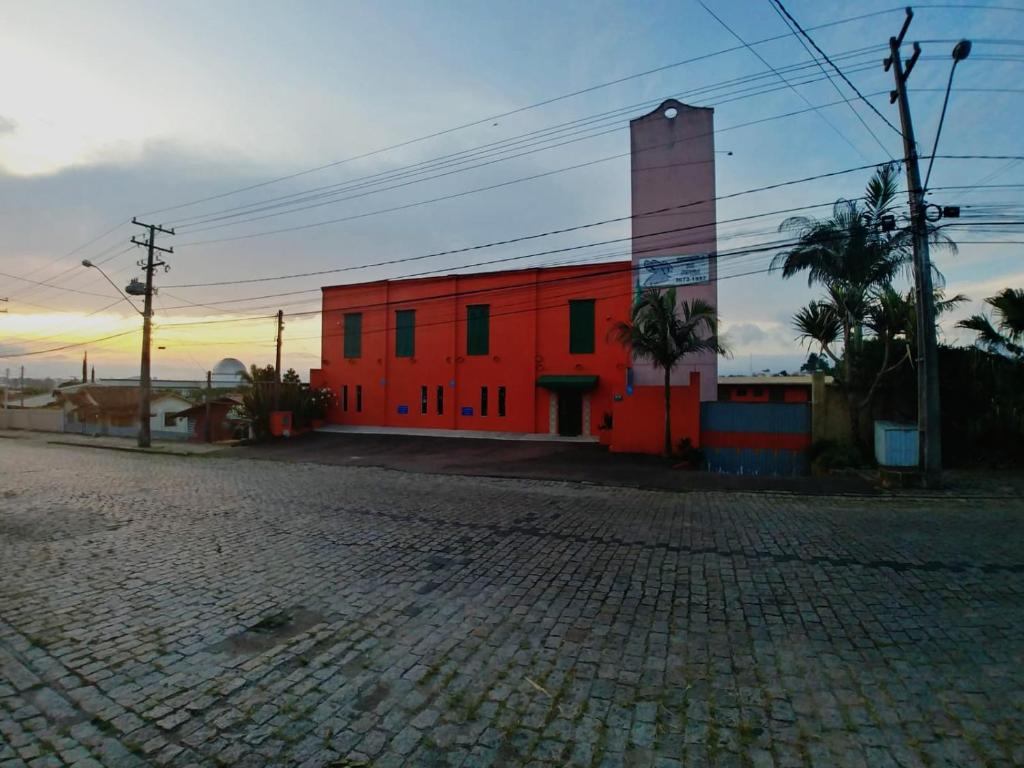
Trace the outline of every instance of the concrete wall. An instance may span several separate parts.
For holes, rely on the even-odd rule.
[[[13,409],[0,410],[0,429],[20,429],[51,432],[62,432],[64,425],[64,413],[58,409]]]
[[[812,389],[812,443],[826,440],[838,443],[847,443],[851,441],[849,411],[846,396],[838,387],[827,385],[823,374],[817,373],[813,376]]]
[[[678,302],[700,298],[717,307],[716,227],[714,130],[712,109],[687,106],[675,100],[668,100],[649,114],[632,120],[630,124],[631,150],[632,248],[635,286],[643,259],[655,257],[681,257],[709,254],[708,282],[676,287]],[[717,355],[707,353],[679,365],[673,372],[672,384],[686,386],[691,372],[701,373],[701,400],[715,400],[717,396]],[[638,386],[656,386],[662,384],[662,373],[648,363],[634,362],[635,380]],[[671,209],[655,214],[649,212]]]

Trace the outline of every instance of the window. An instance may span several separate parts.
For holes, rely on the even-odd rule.
[[[571,354],[584,354],[593,353],[595,348],[595,299],[585,299],[583,300],[570,300],[569,305],[569,350]]]
[[[743,397],[747,396],[747,389],[744,387],[740,387],[735,389],[735,395],[739,397]]]
[[[488,387],[484,386],[485,387],[481,387],[480,410],[480,416],[488,416]]]
[[[172,427],[172,428],[177,426],[177,419],[174,413],[170,412],[164,412],[164,427]]]
[[[768,389],[770,402],[784,402],[785,398],[785,390],[781,387],[776,386]]]
[[[349,389],[348,385],[343,385],[341,393],[342,407],[343,411],[347,412],[349,408]]]
[[[362,412],[362,397],[363,389],[362,385],[356,385],[356,412]]]
[[[504,417],[506,414],[506,387],[500,386],[498,389],[498,400],[497,405],[499,417]]]
[[[361,357],[362,313],[346,313],[344,316],[344,335],[343,354],[344,358],[351,359]]]
[[[415,352],[415,310],[399,310],[395,312],[396,326],[396,340],[395,353],[396,357],[413,357]]]
[[[487,355],[489,351],[489,305],[483,304],[479,305],[468,305],[467,310],[467,355]]]
[[[759,387],[757,387],[753,389],[752,395],[755,397],[759,397],[763,396],[763,388]]]
[[[444,389],[443,385],[439,385],[436,389],[436,398],[437,414],[442,416],[444,408]]]
[[[421,386],[421,414],[427,414],[428,410],[428,386]]]

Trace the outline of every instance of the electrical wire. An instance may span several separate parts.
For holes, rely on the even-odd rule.
[[[787,87],[803,101],[810,106],[814,106],[808,98],[794,86],[770,63],[701,0],[696,0],[704,10],[777,76]],[[819,108],[815,107],[814,111],[835,133],[859,155],[866,160],[866,156],[860,150],[833,122],[829,120]],[[883,151],[891,155],[883,145]]]
[[[636,79],[741,50],[741,45],[700,55],[619,78],[546,99],[521,107],[485,117],[456,126],[334,161],[254,184],[226,191],[218,194],[144,212],[140,216],[146,216],[176,210],[274,184],[394,150],[515,115]],[[823,29],[876,17],[899,11],[901,6],[888,9],[866,13],[829,22],[808,28],[814,30]],[[759,45],[781,39],[787,35],[778,35],[752,42],[751,45]]]
[[[803,36],[815,49],[821,56],[837,73],[867,106],[887,125],[902,138],[903,133],[884,116],[860,91],[839,67],[825,53],[808,33],[790,13],[780,0],[772,0]]]
[[[811,50],[807,43],[786,17],[773,2],[769,0],[769,5],[809,56],[820,69],[839,96],[843,98],[850,110],[879,146],[891,159],[896,160],[890,151],[840,88]],[[833,60],[840,60],[837,56]]]

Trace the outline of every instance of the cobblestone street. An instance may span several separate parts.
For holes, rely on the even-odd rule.
[[[1024,764],[1024,500],[815,497],[702,492],[684,494],[534,481],[459,477],[230,458],[165,457],[0,440],[0,765],[619,766],[1004,766]]]

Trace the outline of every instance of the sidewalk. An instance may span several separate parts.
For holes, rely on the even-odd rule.
[[[134,437],[93,436],[70,433],[40,432],[23,430],[0,430],[0,439],[29,440],[38,443],[105,449],[110,450],[164,455],[187,456],[200,456],[215,453],[232,446],[234,443],[221,443],[209,444],[178,441],[154,440],[149,448],[139,448]]]

